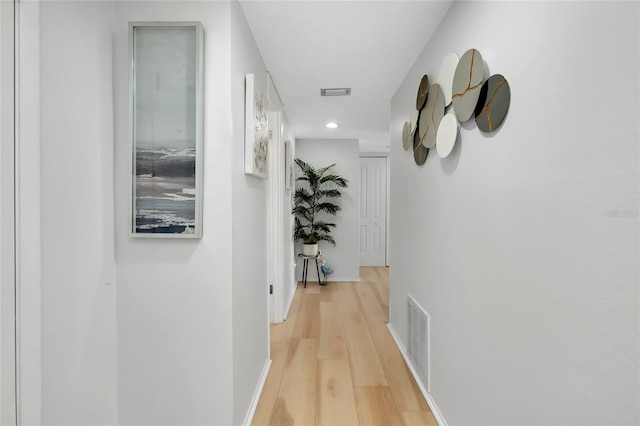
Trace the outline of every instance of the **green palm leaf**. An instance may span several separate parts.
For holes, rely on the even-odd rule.
[[[294,160],[301,172],[296,180],[299,184],[294,193],[294,206],[291,212],[295,215],[294,230],[294,239],[302,240],[306,243],[315,243],[322,241],[335,245],[335,240],[330,234],[336,224],[322,220],[322,215],[336,215],[342,208],[331,200],[338,200],[342,195],[340,188],[348,188],[348,180],[332,172],[334,164],[318,169],[298,158]]]

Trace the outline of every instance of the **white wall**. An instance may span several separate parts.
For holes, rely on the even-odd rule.
[[[41,261],[42,256],[41,233],[41,150],[40,137],[41,133],[40,120],[41,115],[40,76],[40,2],[36,1],[21,2],[18,11],[17,37],[19,46],[17,50],[16,93],[17,100],[16,145],[16,273],[17,279],[16,288],[17,344],[18,350],[17,369],[18,422],[25,425],[41,425],[42,376],[41,289],[42,284]]]
[[[331,234],[337,242],[335,247],[325,242],[320,242],[319,247],[322,251],[323,257],[334,272],[329,279],[335,281],[359,281],[359,252],[358,243],[359,221],[359,193],[360,189],[359,172],[359,148],[357,140],[323,140],[297,139],[296,144],[296,157],[299,158],[317,168],[324,167],[334,163],[336,164],[334,171],[348,180],[349,187],[343,191],[343,195],[338,202],[343,209],[336,216],[328,218],[330,222],[337,223]],[[314,262],[310,262],[308,279],[312,281],[317,279]],[[297,266],[297,278],[301,281],[302,273],[302,261]],[[296,253],[300,253],[302,249],[299,242],[296,246]],[[296,172],[300,172],[297,165]]]
[[[115,277],[113,211],[113,187],[112,40],[111,25],[112,5],[108,2],[42,2],[41,7],[40,34],[41,106],[40,148],[41,152],[42,324],[42,418],[44,424],[113,424],[117,421],[116,390]]]
[[[639,424],[639,333],[638,263],[639,153],[639,4],[611,2],[455,2],[392,99],[391,258],[391,324],[406,345],[406,294],[411,293],[431,316],[431,394],[449,424]],[[437,73],[442,58],[451,51],[461,55],[469,48],[479,48],[493,73],[501,73],[510,81],[511,106],[503,128],[490,136],[483,136],[473,124],[466,124],[452,156],[442,161],[431,151],[425,165],[418,168],[400,143],[402,124],[410,116],[421,75]]]
[[[13,2],[2,1],[0,5],[0,94],[0,162],[0,317],[0,424],[16,424],[15,356],[15,266],[14,211],[15,207],[14,194],[14,38],[14,7]]]
[[[379,141],[373,140],[359,140],[359,147],[360,153],[377,153],[382,154],[389,153],[391,149],[390,145],[387,140],[385,145]]]
[[[119,424],[154,425],[232,424],[234,403],[232,337],[232,277],[231,260],[232,230],[232,146],[230,68],[230,6],[228,2],[142,1],[138,2],[116,2],[114,62],[115,116],[115,225],[118,292],[117,299],[118,331],[118,396]],[[204,27],[204,79],[205,95],[203,238],[198,240],[131,239],[128,234],[129,196],[129,160],[128,21],[201,21]]]
[[[231,2],[231,77],[232,145],[231,165],[232,183],[232,203],[233,217],[232,221],[233,331],[233,370],[234,424],[242,424],[248,411],[262,371],[269,356],[269,325],[267,298],[268,288],[267,253],[267,181],[244,174],[244,143],[245,73],[253,73],[256,79],[263,79],[266,88],[266,69],[238,2]]]
[[[265,68],[236,5],[225,2],[144,2],[43,2],[25,2],[21,8],[20,61],[21,119],[18,170],[20,261],[21,417],[24,424],[231,424],[243,421],[268,354],[266,288],[255,278],[265,267],[265,258],[251,252],[252,259],[237,254],[234,282],[243,289],[233,293],[231,251],[245,255],[249,230],[232,239],[232,209],[251,208],[238,214],[236,228],[263,218],[264,194],[260,184],[245,183],[237,142],[244,140],[242,128],[244,95],[243,79],[232,78],[230,69],[245,60]],[[204,235],[200,241],[131,239],[128,235],[129,197],[129,149],[128,21],[202,21],[205,31],[205,124]],[[40,371],[40,275],[42,280],[42,377]],[[231,45],[242,59],[231,65]],[[232,176],[237,197],[232,201]]]

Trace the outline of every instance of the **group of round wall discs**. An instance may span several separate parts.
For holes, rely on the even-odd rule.
[[[473,117],[479,130],[483,132],[493,132],[501,126],[508,112],[510,101],[510,89],[507,81],[500,73],[488,77],[488,68],[479,51],[471,48],[459,60],[455,53],[449,53],[443,60],[434,82],[430,81],[429,76],[425,74],[420,81],[416,98],[416,109],[412,114],[410,120],[404,123],[402,131],[402,145],[405,150],[413,149],[414,159],[417,165],[424,165],[430,149],[435,147],[439,157],[445,158],[452,152],[459,133],[460,125]]]

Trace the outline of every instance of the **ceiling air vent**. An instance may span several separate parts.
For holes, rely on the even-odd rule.
[[[351,93],[351,88],[328,88],[326,89],[320,89],[321,95],[322,96],[349,96]]]

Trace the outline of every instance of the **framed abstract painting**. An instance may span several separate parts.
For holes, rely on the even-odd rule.
[[[244,170],[245,174],[251,175],[261,179],[266,179],[268,175],[267,159],[268,151],[268,144],[270,138],[268,124],[268,97],[266,87],[266,74],[264,80],[255,78],[254,74],[246,74],[245,79],[245,159]]]
[[[285,140],[285,189],[290,190],[294,189],[295,184],[294,182],[295,178],[294,165],[294,157],[292,143],[290,140]]]
[[[131,22],[129,26],[130,84],[131,195],[130,234],[134,237],[200,238],[202,234],[203,138],[203,28],[199,22]]]

